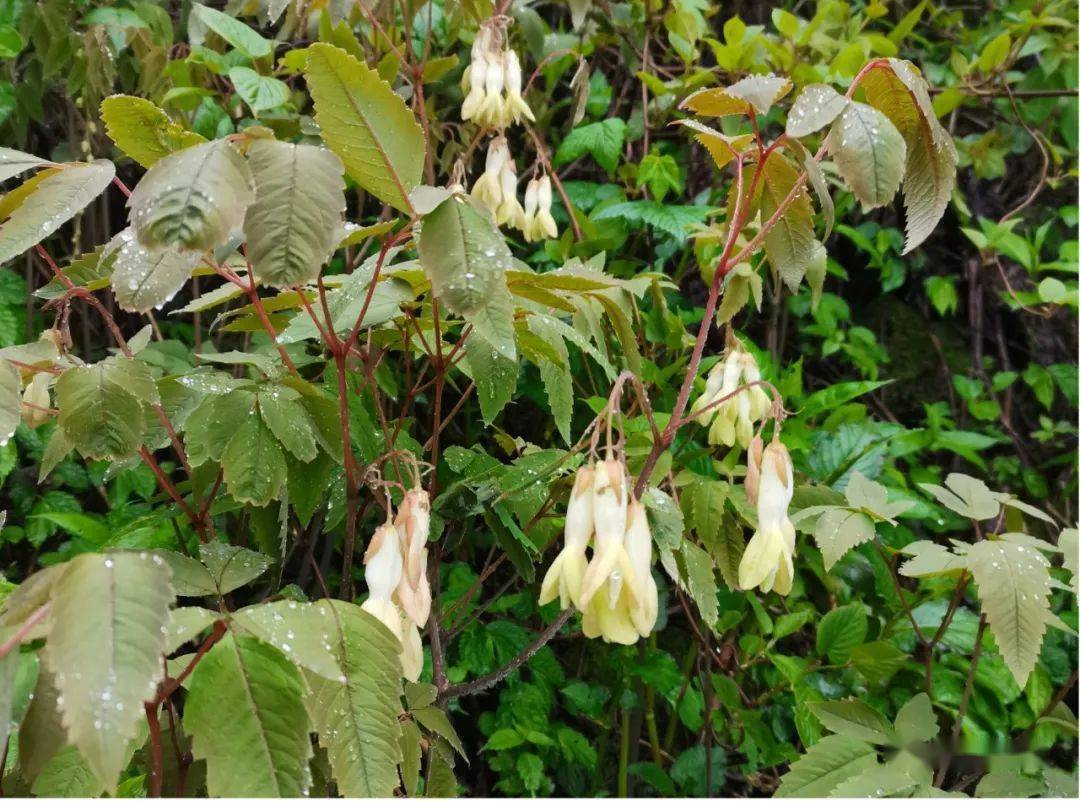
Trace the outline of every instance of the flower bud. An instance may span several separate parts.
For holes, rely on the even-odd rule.
[[[43,372],[36,372],[22,394],[21,418],[31,428],[36,428],[49,420],[50,396],[49,392],[50,374]]]

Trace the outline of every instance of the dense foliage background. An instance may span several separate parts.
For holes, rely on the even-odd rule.
[[[506,398],[476,398],[462,372],[432,373],[422,308],[360,337],[364,357],[325,361],[311,334],[271,343],[260,315],[281,332],[300,302],[255,307],[242,292],[209,294],[223,284],[210,270],[199,274],[163,309],[136,315],[119,308],[92,254],[125,227],[124,193],[107,191],[42,245],[78,287],[94,292],[128,339],[150,324],[137,358],[159,377],[192,374],[210,362],[195,355],[240,351],[255,355],[220,370],[254,378],[283,351],[310,383],[347,392],[353,450],[360,470],[386,462],[386,438],[434,466],[430,560],[440,666],[428,648],[423,679],[467,691],[411,696],[428,789],[450,793],[448,737],[458,749],[456,781],[464,795],[772,795],[799,756],[833,732],[866,740],[850,761],[891,744],[901,707],[941,726],[941,741],[961,756],[933,763],[937,787],[964,793],[1076,796],[1076,614],[1076,536],[1057,554],[1058,532],[1077,524],[1077,6],[1075,2],[709,2],[702,0],[503,2],[509,41],[521,58],[535,124],[507,135],[522,181],[549,159],[561,185],[552,208],[560,236],[531,243],[508,229],[512,253],[539,273],[593,259],[633,300],[602,306],[605,369],[580,346],[560,352],[568,370],[551,375],[544,339],[518,340],[526,359]],[[819,301],[760,270],[756,303],[748,282],[720,306],[791,413],[782,430],[800,479],[793,510],[822,504],[861,507],[849,494],[853,474],[878,482],[905,511],[875,517],[878,536],[823,564],[812,517],[800,522],[794,591],[787,597],[732,589],[730,542],[746,537],[742,449],[710,448],[700,428],[684,428],[653,474],[670,504],[653,499],[653,536],[686,538],[676,574],[698,553],[706,560],[680,588],[657,563],[661,616],[653,634],[629,647],[584,638],[574,617],[519,667],[514,661],[559,612],[537,604],[538,581],[556,549],[570,480],[566,455],[604,404],[617,369],[639,374],[659,419],[674,406],[722,244],[730,181],[686,128],[671,125],[689,92],[765,71],[790,76],[796,89],[819,81],[843,90],[871,58],[910,59],[931,84],[934,110],[959,149],[958,184],[944,218],[923,246],[905,255],[901,200],[865,212],[832,170],[826,171],[837,212]],[[487,144],[461,116],[462,76],[479,23],[493,13],[489,0],[209,2],[251,27],[239,32],[193,20],[191,2],[0,0],[0,144],[58,162],[111,158],[124,185],[134,188],[146,169],[115,145],[100,108],[113,93],[148,98],[167,112],[176,128],[212,141],[260,125],[285,141],[318,141],[301,48],[328,41],[378,70],[420,117],[428,144],[424,184],[474,183]],[[238,476],[272,468],[255,458],[225,473],[185,470],[164,440],[157,461],[186,498],[207,497],[208,516],[223,540],[262,555],[252,583],[237,583],[229,609],[268,600],[363,596],[362,549],[384,513],[372,488],[350,503],[332,441],[303,463],[289,456],[268,496]],[[0,445],[0,552],[5,594],[43,568],[114,547],[196,552],[199,534],[145,463],[48,456],[56,425],[47,415]],[[1047,545],[1056,616],[1022,685],[998,651],[970,574],[898,575],[902,549],[915,540],[969,544],[1003,531],[1024,532]],[[99,310],[65,289],[33,248],[0,270],[0,348],[23,345],[57,325],[71,355],[92,364],[116,350]],[[346,219],[358,227],[323,272],[349,275],[400,233],[393,210],[350,182]],[[28,776],[14,734],[5,752],[4,793],[99,794],[103,785],[66,762]],[[1003,506],[974,522],[921,485],[941,485],[950,473],[965,473],[1036,508],[1038,515]],[[166,792],[204,793],[206,778],[168,704],[164,706]],[[649,423],[627,389],[624,442],[632,474],[653,445]],[[856,697],[877,714],[860,733],[830,718],[824,703]],[[138,741],[118,794],[145,795],[154,754]],[[334,788],[322,749],[315,752],[313,794]],[[725,348],[720,326],[707,339],[703,369]],[[883,794],[916,792],[915,781],[874,787]],[[779,134],[785,116],[779,107],[760,120]],[[4,218],[18,201],[14,191],[0,199]],[[724,133],[745,131],[746,123],[724,119]],[[263,39],[276,40],[272,55],[258,55]],[[494,686],[468,686],[495,671]]]

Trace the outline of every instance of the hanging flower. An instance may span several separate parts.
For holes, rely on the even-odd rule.
[[[495,21],[490,21],[480,27],[471,49],[471,62],[463,77],[463,88],[467,88],[461,111],[463,120],[473,120],[484,126],[500,129],[523,120],[534,121],[535,117],[522,95],[522,70],[520,61],[515,51],[505,47],[503,35]]]
[[[376,528],[364,556],[365,572],[365,579],[369,592],[368,598],[361,604],[361,608],[373,615],[401,640],[402,633],[400,613],[393,601],[393,594],[403,575],[403,565],[398,531],[392,524],[386,523]]]
[[[767,415],[770,407],[770,399],[760,384],[755,384],[696,417],[701,426],[709,426],[709,444],[731,447],[737,442],[744,448],[748,447],[753,436],[755,424]],[[695,414],[742,387],[761,381],[760,370],[753,356],[737,340],[730,345],[725,357],[715,364],[707,377],[705,390],[692,405],[690,413]]]
[[[594,480],[594,469],[590,464],[578,470],[567,508],[564,529],[564,546],[549,568],[542,583],[539,601],[540,605],[546,604],[558,597],[560,601],[560,608],[565,609],[571,604],[578,606],[583,577],[587,564],[585,552],[593,533],[593,500],[592,487]]]
[[[504,52],[504,61],[506,74],[505,85],[507,94],[504,111],[504,120],[519,123],[524,119],[535,121],[534,114],[522,96],[522,70],[519,59],[515,51],[509,49]]]
[[[628,490],[624,466],[619,460],[608,457],[596,470],[593,485],[593,510],[595,535],[593,557],[584,574],[580,600],[582,606],[588,605],[593,596],[618,568],[629,567],[624,545],[627,518]]]
[[[48,421],[50,417],[48,410],[50,406],[49,386],[51,381],[50,375],[45,372],[36,372],[22,393],[21,418],[29,428],[36,428]]]
[[[748,500],[757,504],[758,526],[745,550],[739,566],[739,585],[745,590],[760,587],[765,593],[774,590],[783,596],[791,591],[793,576],[793,556],[795,544],[795,530],[788,516],[788,508],[793,495],[793,468],[790,456],[785,446],[776,438],[762,450],[760,439],[755,438],[748,452],[748,473],[746,485]]]
[[[427,571],[427,543],[430,531],[430,498],[423,489],[415,489],[407,492],[395,522],[402,551],[403,567],[401,579],[396,588],[397,598],[402,609],[415,626],[422,627],[427,623],[431,606],[431,594]]]
[[[530,180],[525,193],[524,221],[521,227],[526,241],[531,242],[547,238],[553,239],[558,237],[558,229],[554,219],[551,214],[551,208],[553,197],[550,177],[545,174],[538,179]]]
[[[642,503],[635,498],[630,498],[625,546],[628,557],[629,564],[633,572],[634,596],[638,602],[631,610],[631,619],[640,636],[647,636],[654,628],[658,614],[658,590],[651,571],[652,555],[652,536],[649,528],[646,509]]]
[[[615,580],[605,581],[583,610],[582,623],[583,634],[589,638],[600,637],[606,642],[628,645],[634,644],[641,635],[633,620],[633,611],[637,605],[637,601],[629,584],[616,575]]]
[[[492,139],[487,151],[484,171],[474,184],[472,191],[472,196],[487,207],[493,214],[498,224],[521,228],[525,225],[526,215],[516,197],[517,183],[516,168],[505,137],[499,136]]]

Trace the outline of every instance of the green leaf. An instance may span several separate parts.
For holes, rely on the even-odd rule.
[[[240,21],[229,15],[203,5],[195,3],[191,13],[204,25],[245,55],[253,59],[270,55],[274,49],[272,43]]]
[[[52,166],[52,162],[24,152],[0,146],[0,181],[5,181],[31,169],[39,167]]]
[[[851,648],[849,654],[850,660],[855,668],[871,683],[885,683],[902,668],[910,662],[911,656],[903,652],[887,641],[876,641],[857,645]]]
[[[408,195],[419,184],[425,159],[425,142],[422,129],[403,101],[377,73],[338,47],[317,42],[309,47],[304,75],[315,106],[315,117],[327,146],[340,156],[346,171],[361,187],[398,209],[412,211]]]
[[[817,653],[828,656],[831,663],[841,664],[847,660],[850,649],[864,641],[868,630],[868,624],[866,612],[860,604],[854,603],[831,610],[823,617],[818,627],[816,641]]]
[[[337,156],[325,149],[308,145],[297,145],[261,138],[251,143],[247,155],[255,179],[256,195],[244,221],[244,230],[253,271],[261,282],[273,286],[296,285],[313,281],[336,247],[338,229],[345,207],[343,187],[343,166]]]
[[[933,495],[939,502],[956,513],[974,520],[985,520],[997,516],[1000,510],[1000,500],[997,494],[990,490],[984,482],[961,473],[950,473],[946,478],[944,487],[931,484],[919,483],[920,488]]]
[[[1074,592],[1080,594],[1080,537],[1077,528],[1068,528],[1061,531],[1058,541],[1058,545],[1063,555],[1063,566],[1070,572],[1072,579],[1072,585]]]
[[[894,727],[881,714],[858,699],[851,698],[844,700],[810,702],[809,707],[813,714],[831,731],[869,743],[882,745],[891,744],[895,738]]]
[[[877,754],[872,746],[855,738],[841,735],[831,735],[823,738],[808,749],[805,755],[792,765],[788,773],[782,777],[781,784],[776,793],[776,797],[826,797],[842,782],[851,777],[859,775],[877,764]]]
[[[927,85],[910,62],[889,58],[888,67],[870,70],[863,81],[868,103],[887,115],[904,138],[907,150],[903,189],[907,220],[904,255],[923,242],[933,230],[944,213],[956,182],[957,151],[951,137],[935,116]]]
[[[204,138],[172,121],[165,112],[148,100],[128,95],[114,95],[103,99],[101,106],[101,115],[106,127],[107,134],[118,148],[141,165],[148,168],[161,159],[175,152],[205,142]]]
[[[484,421],[489,425],[512,398],[517,386],[519,367],[517,362],[507,358],[484,338],[470,335],[465,344],[466,363],[472,378],[476,385],[476,392]]]
[[[207,761],[207,792],[217,796],[301,796],[307,792],[312,777],[307,765],[311,757],[310,724],[303,700],[308,691],[298,669],[276,649],[253,638],[228,634],[211,648],[199,662],[190,677],[183,718],[184,728],[192,736],[192,754]]]
[[[553,417],[560,434],[567,443],[572,441],[571,427],[574,398],[574,391],[568,351],[560,329],[556,326],[548,324],[551,318],[545,315],[531,315],[528,319],[528,330],[542,340],[554,352],[556,359],[542,358],[536,362],[548,399]]]
[[[887,116],[872,106],[852,101],[847,106],[831,128],[828,138],[829,149],[842,177],[865,208],[874,208],[887,204],[896,193],[903,177],[906,154],[906,141]]]
[[[511,265],[512,257],[503,237],[490,217],[464,198],[450,197],[424,218],[418,241],[421,265],[431,282],[434,295],[451,312],[462,315],[474,326],[475,332],[470,341],[480,336],[505,360],[516,360],[516,351],[513,327],[513,302],[506,285],[506,271]]]
[[[353,605],[334,601],[332,607],[336,631],[331,639],[332,653],[345,676],[345,682],[329,680],[311,673],[307,676],[311,691],[306,701],[321,744],[327,750],[333,774],[341,794],[347,797],[390,797],[398,785],[397,765],[402,756],[398,737],[401,687],[400,644],[390,631],[372,616]]]
[[[939,727],[929,696],[925,693],[919,693],[907,701],[899,710],[894,722],[895,727],[900,743],[906,746],[912,744],[932,741],[938,735]]]
[[[256,506],[264,506],[279,496],[287,477],[287,470],[284,456],[275,438],[259,416],[251,415],[243,423],[230,440],[222,455],[221,465],[229,492],[236,500]]]
[[[750,75],[727,87],[725,91],[730,96],[748,103],[757,113],[762,115],[767,114],[773,105],[790,91],[792,87],[791,79],[769,73],[765,75]]]
[[[899,571],[901,575],[909,577],[920,577],[936,575],[965,569],[965,556],[955,554],[943,546],[926,540],[916,540],[903,548],[902,552],[912,557],[903,564]]]
[[[6,262],[53,234],[106,189],[115,176],[115,167],[109,160],[98,160],[93,162],[64,165],[40,173],[32,179],[33,185],[27,188],[29,192],[14,209],[9,209],[9,215],[0,226],[0,263]],[[5,202],[20,190],[16,189],[4,197]]]
[[[704,622],[711,627],[715,627],[719,616],[716,585],[712,559],[706,551],[684,539],[681,549],[676,553],[676,561],[680,569],[680,578],[690,596],[696,604]]]
[[[6,655],[0,659],[0,737],[6,742],[9,735],[17,730],[32,699],[34,688],[38,681],[39,667],[37,654],[23,653],[15,647]],[[6,640],[15,630],[3,629],[1,635]]]
[[[690,525],[696,532],[718,568],[724,581],[730,589],[738,589],[738,568],[745,546],[744,537],[741,528],[732,516],[724,511],[728,493],[728,485],[723,482],[703,481],[690,488],[688,500]]]
[[[713,210],[706,206],[688,205],[679,205],[651,200],[637,200],[610,205],[593,215],[593,220],[620,219],[632,224],[642,223],[669,235],[679,242],[684,242],[691,228],[695,225],[703,223],[708,214]]]
[[[117,235],[108,245],[102,255],[102,259],[111,259],[114,265],[111,282],[114,294],[120,307],[126,310],[144,313],[163,306],[183,287],[191,273],[201,260],[201,254],[197,252],[180,252],[169,249],[152,250],[145,247],[137,240],[133,229],[129,227]]]
[[[272,562],[269,556],[240,547],[213,540],[200,546],[200,557],[209,572],[219,594],[224,595],[241,586],[245,585],[266,571]]]
[[[810,84],[805,87],[793,103],[787,117],[786,132],[789,137],[804,137],[816,132],[833,122],[846,108],[849,101],[832,88],[824,84]]]
[[[1002,656],[1020,687],[1024,686],[1038,659],[1047,623],[1050,616],[1049,606],[1050,588],[1049,564],[1039,551],[1027,544],[1004,539],[979,541],[972,545],[967,555],[967,565],[977,584],[981,605]]]
[[[792,292],[796,292],[815,256],[815,242],[811,202],[805,190],[800,188],[794,199],[785,209],[777,221],[765,235],[764,248],[771,264]],[[773,152],[763,165],[763,185],[761,199],[761,214],[763,220],[769,220],[777,211],[795,186],[798,174],[791,162],[781,153]]]
[[[822,554],[825,569],[829,570],[850,550],[865,542],[872,540],[875,535],[875,527],[873,522],[868,516],[857,510],[839,507],[826,510],[819,516],[813,531],[814,538]]]
[[[248,391],[234,390],[224,394],[207,396],[188,418],[184,426],[184,442],[190,464],[197,467],[209,460],[219,462],[231,438],[254,411],[255,395]]]
[[[611,175],[620,161],[626,130],[626,122],[615,116],[604,120],[576,127],[561,141],[555,155],[554,164],[558,166],[574,161],[587,153],[593,156],[597,163]]]
[[[151,249],[173,246],[183,250],[204,251],[225,243],[233,230],[241,227],[248,207],[254,200],[254,181],[247,162],[227,140],[216,140],[184,149],[160,159],[145,174],[128,199],[131,223],[141,244]]]
[[[163,671],[162,659],[168,610],[175,598],[169,582],[170,572],[162,560],[146,553],[111,552],[103,554],[86,554],[75,557],[51,591],[52,623],[43,656],[55,680],[58,692],[66,699],[60,711],[71,742],[77,747],[98,780],[110,791],[115,790],[117,779],[129,756],[125,750],[143,716],[142,703],[153,698]]]
[[[445,711],[437,707],[430,706],[425,708],[418,709],[413,711],[413,717],[424,729],[437,734],[443,738],[468,762],[468,757],[463,744],[453,727]]]
[[[55,384],[55,401],[59,410],[58,423],[66,440],[87,458],[122,459],[132,455],[140,447],[146,424],[144,407],[157,400],[156,388],[147,364],[124,357],[112,357],[93,365],[74,367],[64,372]]]
[[[237,66],[228,70],[228,75],[239,95],[257,117],[261,111],[273,109],[283,105],[288,101],[290,94],[288,85],[277,79],[262,75],[247,67]],[[257,140],[264,142],[271,142],[275,140]]]
[[[294,457],[303,462],[309,462],[317,456],[316,433],[307,412],[298,400],[286,398],[279,388],[269,386],[261,389],[258,396],[259,410],[263,421],[275,437]]]
[[[233,621],[245,632],[275,647],[294,663],[330,681],[341,682],[345,679],[332,650],[332,644],[337,638],[337,625],[334,610],[326,600],[314,603],[302,603],[294,601],[277,601],[247,607],[234,614]]]
[[[0,440],[5,446],[17,429],[21,420],[22,398],[22,383],[18,370],[5,359],[0,359]]]

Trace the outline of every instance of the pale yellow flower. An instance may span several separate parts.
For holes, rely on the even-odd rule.
[[[581,468],[576,475],[567,510],[564,529],[564,546],[549,568],[542,583],[539,601],[541,606],[559,597],[561,609],[566,609],[571,604],[578,606],[584,573],[587,565],[585,552],[593,533],[593,501],[592,486],[594,478],[594,469],[590,464]]]
[[[793,578],[793,557],[795,545],[795,530],[788,516],[788,509],[794,490],[792,463],[787,449],[776,438],[762,450],[752,446],[748,454],[748,497],[757,504],[758,526],[745,550],[739,566],[739,585],[744,590],[760,587],[765,593],[771,590],[786,596],[791,590]]]

